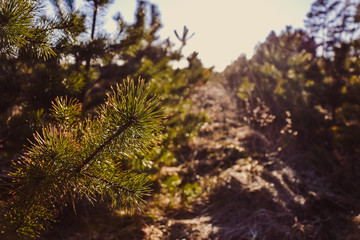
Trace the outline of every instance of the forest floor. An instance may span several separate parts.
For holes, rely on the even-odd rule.
[[[184,162],[177,167],[161,169],[163,173],[171,175],[176,174],[181,175],[186,182],[197,183],[203,192],[188,202],[179,196],[172,196],[173,201],[171,207],[163,207],[169,205],[164,195],[159,194],[156,199],[157,205],[149,205],[148,210],[154,217],[153,223],[144,225],[142,230],[145,234],[144,239],[302,239],[360,239],[360,215],[354,211],[360,205],[352,197],[338,189],[333,189],[327,178],[318,172],[316,168],[305,164],[306,153],[297,153],[293,148],[289,153],[279,147],[276,141],[249,127],[242,120],[245,108],[235,101],[235,93],[226,81],[217,79],[210,82],[196,90],[192,98],[194,105],[192,111],[199,113],[205,110],[210,120],[203,125],[198,135],[190,141],[183,155]]]
[[[195,90],[192,96],[193,106],[191,111],[199,113],[205,110],[209,119],[201,128],[198,134],[184,147],[178,165],[171,167],[164,166],[159,172],[165,178],[171,176],[180,176],[183,182],[191,185],[188,195],[178,190],[170,192],[164,187],[149,200],[143,214],[130,216],[120,212],[114,213],[101,205],[93,210],[87,210],[89,206],[78,206],[82,224],[74,217],[67,217],[73,214],[71,208],[61,214],[61,222],[54,226],[54,231],[43,234],[41,239],[145,239],[149,240],[168,239],[281,239],[360,239],[360,226],[359,203],[341,189],[335,188],[329,182],[327,176],[310,164],[306,164],[307,154],[296,150],[296,146],[287,151],[279,146],[278,141],[265,133],[254,130],[243,122],[245,107],[235,100],[236,93],[221,75]]]

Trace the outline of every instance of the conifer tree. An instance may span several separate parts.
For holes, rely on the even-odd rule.
[[[37,58],[48,59],[56,54],[53,49],[57,43],[62,42],[62,39],[72,39],[80,34],[84,29],[84,19],[76,11],[69,14],[59,14],[52,18],[48,18],[46,15],[42,15],[41,11],[43,7],[40,0],[32,0],[26,1],[16,0],[12,1],[0,0],[0,22],[1,26],[0,31],[0,57],[3,59],[7,59],[16,57],[20,54],[29,54]]]
[[[297,131],[297,149],[301,148],[305,152],[309,153],[310,162],[328,173],[333,184],[349,191],[353,191],[357,184],[359,164],[358,160],[360,124],[359,111],[359,54],[359,1],[315,0],[308,16],[307,26],[310,33],[300,30],[293,30],[289,27],[279,35],[271,32],[265,42],[259,45],[253,57],[249,60],[239,59],[242,68],[227,77],[241,79],[239,94],[252,108],[253,113],[257,113],[260,118],[268,117],[268,113],[262,115],[261,104],[257,106],[258,101],[266,104],[270,113],[276,117],[274,123],[278,126],[287,121],[286,110],[291,114],[292,130]],[[324,50],[324,54],[318,57],[319,49]],[[271,132],[271,137],[275,139],[276,135]],[[333,180],[342,178],[341,183]],[[321,41],[316,41],[316,37]]]
[[[304,121],[303,115],[312,115],[311,110],[308,105],[309,103],[308,95],[304,94],[307,90],[308,80],[306,75],[307,71],[311,65],[316,49],[316,45],[313,38],[309,37],[305,31],[301,30],[295,30],[289,27],[278,36],[273,32],[270,33],[265,42],[258,46],[255,54],[248,62],[242,74],[242,82],[239,94],[248,100],[256,110],[257,98],[266,103],[270,110],[271,114],[276,115],[276,120],[280,126],[285,122],[286,116],[285,112],[290,111],[303,130],[311,126],[305,126],[309,121]]]
[[[15,237],[27,239],[35,237],[54,219],[59,208],[71,202],[74,206],[77,199],[84,198],[93,201],[109,197],[114,206],[120,206],[124,208],[139,208],[142,202],[142,197],[149,193],[148,178],[143,174],[130,171],[124,167],[130,159],[139,157],[149,151],[157,142],[157,135],[161,129],[162,111],[159,105],[159,98],[151,94],[151,90],[146,86],[143,80],[136,82],[128,80],[115,88],[105,104],[100,107],[95,116],[81,120],[81,105],[78,101],[65,98],[58,98],[53,102],[52,115],[54,122],[43,127],[41,132],[35,133],[34,140],[31,145],[14,167],[14,171],[8,173],[1,182],[1,186],[7,190],[1,200],[0,211],[0,219],[2,238],[11,239]]]
[[[0,58],[1,62],[0,69],[0,83],[2,87],[0,91],[0,158],[14,158],[14,153],[18,152],[20,147],[25,143],[27,138],[31,137],[31,132],[38,129],[40,122],[44,120],[51,101],[57,96],[62,95],[76,96],[83,89],[84,83],[80,77],[82,73],[78,72],[74,73],[71,67],[64,67],[60,62],[76,42],[79,35],[85,30],[84,23],[84,17],[77,11],[57,13],[53,16],[44,15],[43,6],[39,0],[21,1],[17,0],[11,1],[0,1]]]
[[[136,82],[129,80],[114,87],[106,102],[96,112],[95,116],[84,117],[81,102],[65,97],[58,97],[53,100],[51,114],[40,129],[32,138],[30,146],[18,159],[10,170],[1,173],[0,220],[0,239],[34,238],[54,220],[60,208],[68,203],[75,205],[76,199],[85,198],[91,201],[110,198],[114,207],[118,206],[131,209],[139,208],[143,201],[142,197],[150,192],[146,175],[128,170],[133,161],[141,164],[142,157],[157,141],[157,136],[161,128],[162,111],[157,98],[143,80]],[[10,125],[14,117],[8,117],[5,113],[12,107],[21,109],[20,113],[27,114],[33,110],[32,105],[47,104],[48,99],[43,97],[42,89],[50,91],[49,100],[57,95],[72,95],[73,91],[81,92],[84,86],[81,82],[83,71],[81,66],[77,69],[61,64],[60,58],[76,52],[76,37],[84,30],[84,18],[70,6],[67,10],[60,9],[54,18],[43,17],[38,10],[42,8],[38,1],[15,1],[0,1],[1,24],[0,33],[0,52],[3,63],[1,81],[11,86],[14,92],[11,106],[7,105],[9,88],[5,88],[1,93],[2,118],[1,133],[15,129]],[[4,134],[0,142],[9,150],[9,138]],[[19,138],[26,137],[24,127]],[[39,118],[42,112],[38,110],[36,113]],[[7,151],[3,156],[12,156]],[[29,75],[25,69],[31,69]],[[39,84],[43,80],[45,84]]]
[[[77,199],[85,198],[90,201],[105,200],[112,200],[114,206],[127,207],[132,205],[136,208],[142,202],[141,197],[149,192],[146,175],[138,173],[146,166],[153,166],[152,174],[160,164],[169,164],[169,154],[173,156],[181,152],[181,145],[194,134],[206,117],[188,112],[191,103],[187,97],[194,87],[207,81],[211,74],[211,69],[205,69],[195,53],[188,58],[189,67],[182,69],[173,69],[170,62],[182,59],[181,50],[172,50],[170,41],[155,45],[156,34],[161,25],[157,8],[145,1],[138,1],[135,23],[130,24],[123,21],[120,14],[115,17],[119,27],[119,35],[114,39],[94,36],[94,40],[84,39],[79,42],[78,35],[85,32],[85,16],[74,9],[74,0],[53,0],[57,9],[55,17],[40,17],[42,13],[32,12],[35,19],[46,19],[49,34],[48,45],[54,53],[47,58],[36,58],[22,47],[3,65],[1,80],[12,85],[14,94],[4,89],[0,90],[1,104],[5,108],[0,114],[5,123],[1,128],[6,135],[0,135],[0,144],[3,159],[15,158],[16,165],[1,172],[1,223],[3,234],[0,238],[7,236],[8,239],[22,237],[26,239],[36,236],[50,225],[63,205],[76,205]],[[157,141],[162,109],[158,106],[158,98],[152,96],[156,93],[164,98],[168,120],[161,135],[162,146],[152,150],[155,155],[142,157]],[[131,108],[144,112],[141,125],[128,126],[126,119],[131,117],[127,112]],[[128,76],[132,78],[144,76],[147,82],[129,82],[119,87],[115,84]],[[25,143],[26,138],[30,139],[32,145],[19,156],[20,146]],[[9,117],[4,113],[19,108],[19,114]],[[115,129],[121,130],[121,126],[127,126],[129,130],[117,136]],[[104,98],[108,91],[113,92],[104,104]],[[13,96],[10,107],[5,103],[10,102],[9,94]],[[88,59],[93,59],[88,68],[86,64]],[[47,110],[52,101],[52,111]],[[56,28],[61,22],[64,28]],[[120,110],[119,104],[128,110]],[[39,22],[33,21],[31,27]],[[31,132],[37,132],[32,138]],[[95,110],[102,103],[100,110]],[[153,159],[155,164],[148,164]],[[147,93],[138,95],[139,91]],[[148,87],[154,89],[150,93]],[[121,101],[115,96],[121,96]],[[136,169],[135,173],[129,169]],[[9,151],[11,145],[15,146]],[[149,110],[153,105],[153,111]]]
[[[306,27],[312,36],[316,37],[317,42],[319,42],[324,56],[332,52],[334,46],[339,47],[341,42],[347,42],[355,40],[359,37],[360,11],[360,4],[359,0],[349,0],[345,1],[337,0],[315,0],[312,5],[305,22]]]

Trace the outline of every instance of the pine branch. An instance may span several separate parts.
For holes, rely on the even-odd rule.
[[[9,203],[0,207],[0,222],[4,221],[5,227],[3,227],[5,233],[13,231],[25,236],[36,236],[37,232],[56,216],[56,207],[77,198],[86,197],[90,199],[106,196],[110,197],[114,205],[137,207],[143,202],[142,197],[150,191],[146,185],[148,180],[145,175],[119,169],[118,164],[129,156],[136,158],[139,153],[144,153],[157,142],[157,137],[161,129],[162,110],[159,106],[159,100],[156,96],[152,96],[150,89],[146,87],[144,81],[140,80],[136,83],[128,79],[125,83],[113,90],[113,94],[109,94],[107,103],[103,105],[97,113],[97,117],[87,119],[83,122],[79,121],[81,106],[76,100],[67,100],[67,98],[57,98],[53,103],[52,116],[56,122],[43,128],[42,132],[34,134],[34,141],[32,145],[15,166],[16,172],[9,173],[9,179],[4,178],[4,184],[9,181],[9,185],[0,186],[7,190],[9,197]],[[10,216],[16,220],[9,221]]]
[[[129,193],[130,194],[134,194],[137,192],[134,190],[130,189],[123,186],[121,186],[110,181],[100,177],[92,175],[88,173],[82,173],[82,174],[91,178],[99,180],[105,183],[110,186],[113,186],[123,191],[125,191]]]
[[[82,162],[78,168],[76,168],[74,172],[76,173],[80,173],[90,162],[94,160],[97,155],[107,146],[115,139],[118,137],[136,121],[136,118],[132,117],[124,124],[124,125],[119,128],[115,134],[114,134],[107,140],[102,144],[89,156]]]

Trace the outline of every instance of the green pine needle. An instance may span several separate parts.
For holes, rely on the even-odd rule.
[[[160,105],[160,101],[145,84],[144,80],[134,81],[128,79],[122,84],[117,86],[109,96],[107,102],[100,108],[95,117],[80,122],[81,106],[77,100],[58,97],[53,103],[52,114],[55,122],[43,128],[41,133],[35,133],[33,142],[20,161],[14,166],[16,171],[10,173],[18,187],[9,192],[12,196],[10,203],[11,213],[0,207],[3,217],[11,215],[15,219],[21,219],[30,217],[34,219],[42,219],[45,213],[49,215],[46,221],[22,221],[15,229],[20,235],[33,236],[55,217],[56,207],[83,197],[93,201],[101,195],[101,199],[111,199],[114,207],[122,207],[129,210],[140,209],[144,202],[143,197],[149,194],[150,190],[147,175],[122,169],[122,165],[131,158],[136,158],[148,152],[158,141],[158,137],[162,127],[163,111]],[[14,229],[13,222],[9,222],[9,229]],[[29,212],[23,211],[29,208]]]

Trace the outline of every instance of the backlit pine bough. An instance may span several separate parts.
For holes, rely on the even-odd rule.
[[[44,127],[40,133],[35,133],[33,142],[19,161],[13,165],[15,170],[7,174],[7,179],[3,178],[0,183],[2,187],[7,189],[6,193],[2,195],[0,210],[0,235],[1,239],[23,238],[27,239],[37,237],[40,231],[45,229],[57,215],[58,208],[70,202],[74,205],[76,199],[85,198],[92,202],[99,198],[110,198],[114,207],[122,207],[130,210],[139,209],[144,201],[143,197],[151,192],[146,174],[129,170],[129,162],[135,162],[141,165],[141,157],[149,151],[159,140],[158,136],[162,128],[163,110],[160,105],[160,99],[145,85],[144,80],[135,81],[127,79],[124,83],[115,87],[104,105],[99,108],[95,116],[81,120],[81,104],[75,100],[59,97],[54,100],[51,112],[54,122]]]

